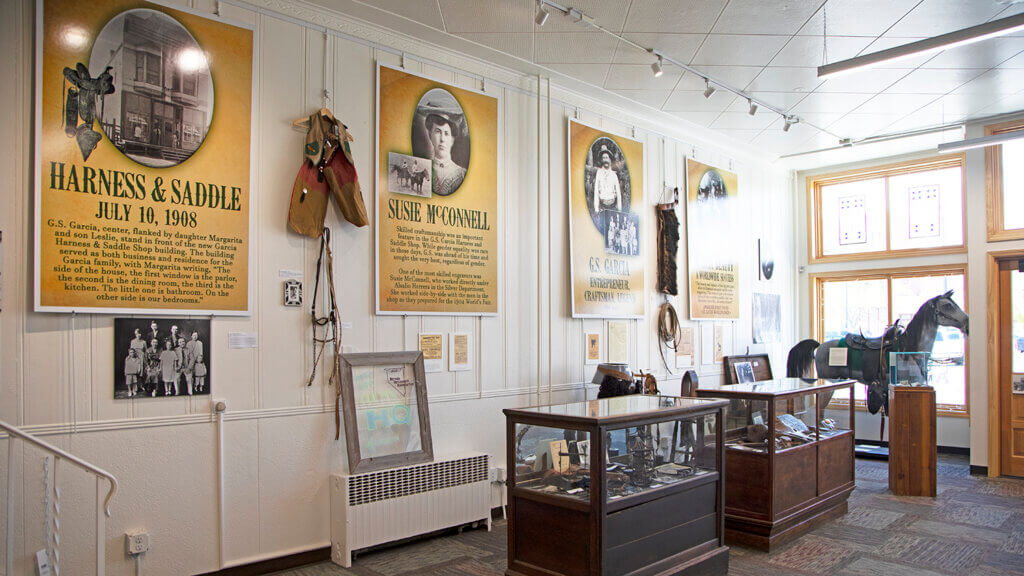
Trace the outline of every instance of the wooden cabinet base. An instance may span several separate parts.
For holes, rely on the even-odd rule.
[[[934,387],[889,386],[890,405],[889,462],[889,487],[894,495],[936,497],[937,489],[936,399]]]
[[[724,576],[728,573],[729,557],[729,548],[725,546],[716,546],[710,542],[707,550],[694,557],[693,552],[701,552],[697,550],[691,550],[635,571],[624,574],[621,576]],[[560,573],[525,564],[517,563],[505,571],[505,576],[552,576]]]
[[[725,541],[731,545],[740,545],[764,551],[768,551],[803,534],[819,524],[846,514],[848,507],[848,498],[853,489],[852,485],[827,498],[824,498],[785,518],[775,522],[762,521],[740,516],[726,515],[725,526]]]

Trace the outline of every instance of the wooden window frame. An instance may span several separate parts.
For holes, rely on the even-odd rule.
[[[833,173],[810,176],[806,179],[808,232],[807,244],[809,263],[814,264],[821,263],[858,261],[893,258],[966,253],[966,232],[967,228],[966,211],[966,154],[958,153]],[[889,210],[889,178],[914,173],[950,168],[961,168],[962,234],[960,244],[933,248],[891,249]],[[885,179],[883,198],[885,209],[885,250],[850,254],[824,255],[822,246],[821,189],[825,186],[879,178]]]
[[[1002,145],[985,147],[986,200],[987,240],[990,242],[1012,240],[1024,238],[1024,228],[1008,229],[1004,228],[1003,195],[1002,153]],[[1012,121],[985,126],[985,136],[995,135],[1024,130],[1024,118]]]
[[[892,279],[911,278],[925,276],[964,275],[964,288],[963,301],[966,309],[968,301],[968,267],[966,263],[929,266],[873,269],[849,271],[826,272],[809,274],[811,333],[820,343],[824,336],[822,318],[823,309],[821,296],[823,284],[828,281],[887,280],[888,321],[891,326],[893,320],[892,299]],[[970,418],[970,375],[967,369],[969,361],[969,347],[965,343],[964,371],[965,375],[965,403],[962,407],[952,404],[936,404],[937,413],[942,416]],[[846,399],[833,399],[829,406],[838,409],[849,407]],[[865,401],[854,399],[855,409],[859,411],[866,411],[867,407]]]

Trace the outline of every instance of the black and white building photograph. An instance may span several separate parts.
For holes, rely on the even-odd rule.
[[[168,14],[148,9],[131,9],[116,15],[107,23],[97,37],[90,55],[89,68],[91,73],[98,74],[109,67],[115,91],[102,99],[98,113],[103,132],[118,150],[133,160],[149,167],[175,166],[185,161],[200,147],[209,129],[214,109],[214,92],[210,69],[205,52],[184,26]]]
[[[210,319],[170,318],[114,318],[114,399],[153,397],[208,395],[211,389]]]
[[[603,211],[603,217],[605,221],[604,235],[606,252],[610,254],[615,254],[625,256],[639,256],[640,229],[639,222],[639,215],[633,213],[610,211]]]
[[[629,170],[622,151],[612,138],[602,137],[595,140],[588,151],[585,162],[584,187],[586,203],[595,225],[600,229],[602,225],[601,212],[609,210],[623,212],[630,212],[631,184]]]
[[[427,198],[432,197],[432,173],[430,160],[423,158],[401,154],[394,152],[388,152],[388,192],[397,193]]]

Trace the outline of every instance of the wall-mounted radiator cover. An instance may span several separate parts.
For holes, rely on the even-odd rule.
[[[331,475],[331,523],[332,561],[345,567],[351,567],[352,551],[477,521],[485,521],[490,530],[490,492],[488,455],[481,453],[465,453],[453,456],[440,457],[431,462],[353,475]]]

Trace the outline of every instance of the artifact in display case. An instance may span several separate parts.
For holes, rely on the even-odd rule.
[[[729,399],[725,422],[726,541],[765,549],[800,534],[819,521],[845,513],[848,497],[854,486],[854,413],[850,398],[855,380],[788,379],[698,388],[698,396]],[[833,396],[845,396],[834,403]]]
[[[509,575],[570,574],[604,575],[635,574],[683,574],[693,570],[708,570],[708,574],[725,574],[728,564],[728,549],[723,545],[721,467],[723,435],[719,425],[726,402],[642,395],[633,395],[558,405],[504,411],[508,422],[509,492]]]

